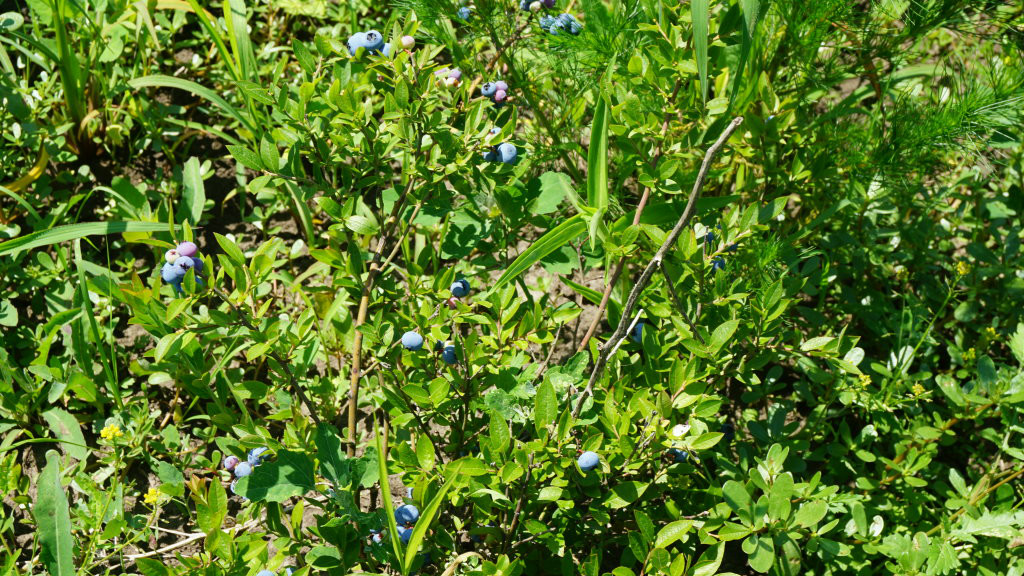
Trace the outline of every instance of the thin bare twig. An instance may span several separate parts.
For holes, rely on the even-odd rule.
[[[706,152],[691,193],[684,211],[663,243],[646,267],[630,293],[622,312],[618,326],[609,340],[602,345],[596,362],[586,387],[580,395],[573,412],[573,418],[578,417],[588,396],[592,395],[594,386],[604,370],[612,352],[627,333],[627,326],[641,294],[650,281],[655,270],[660,267],[667,253],[673,246],[695,211],[696,204],[700,197],[703,186],[715,158],[731,135],[743,121],[742,117],[737,117],[730,122],[716,141]]]
[[[612,291],[626,263],[626,256],[621,256],[605,286],[597,312],[592,321],[577,351],[585,350],[601,322]],[[635,211],[632,226],[638,226],[650,196],[651,188],[646,186]],[[666,113],[660,131],[660,137],[663,141],[668,131],[669,122],[675,107],[670,107]],[[651,161],[652,169],[657,167],[663,153],[663,148],[660,140]],[[681,80],[677,80],[672,94],[668,101],[674,102],[681,87]]]

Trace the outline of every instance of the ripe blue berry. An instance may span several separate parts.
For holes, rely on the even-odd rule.
[[[264,570],[259,571],[256,575],[257,576],[276,576],[275,573],[269,570],[264,569]]]
[[[267,447],[260,447],[251,450],[248,452],[247,457],[248,464],[253,467],[255,467],[263,463],[266,458],[261,455],[269,450]]]
[[[498,88],[496,87],[495,83],[491,82],[486,82],[481,87],[481,91],[482,95],[489,98],[493,97]]]
[[[642,320],[637,322],[630,334],[630,339],[637,343],[641,343],[643,333],[644,323]]]
[[[715,235],[713,231],[708,231],[705,236],[704,239],[705,244],[713,244],[715,240]]]
[[[194,267],[194,262],[192,257],[185,256],[181,256],[174,261],[173,267],[182,269],[182,278],[186,272]]]
[[[733,426],[727,422],[722,424],[720,431],[724,436],[725,441],[732,441],[735,437],[735,430]]]
[[[712,272],[717,272],[720,270],[724,270],[725,266],[725,261],[723,257],[717,255],[712,261]]]
[[[497,147],[495,147],[483,154],[484,160],[490,162],[494,162],[498,161]]]
[[[580,455],[577,462],[581,470],[588,472],[598,467],[600,460],[599,455],[592,451],[587,451]]]
[[[418,520],[420,513],[418,509],[415,505],[408,504],[401,506],[395,510],[395,519],[398,524],[407,525],[413,524]]]
[[[382,35],[377,30],[370,30],[364,34],[366,41],[365,47],[369,50],[378,50],[382,48],[385,43]]]
[[[404,347],[409,350],[416,351],[420,350],[422,348],[424,341],[423,337],[414,331],[408,331],[401,338],[401,342]]]
[[[458,279],[450,286],[450,290],[453,296],[461,298],[467,296],[471,288],[469,282],[465,279]]]
[[[161,277],[164,282],[173,285],[179,285],[185,275],[186,270],[179,267],[171,263],[165,263],[161,269]]]
[[[563,13],[557,17],[561,29],[566,31],[573,35],[578,35],[582,30],[582,24],[572,15],[568,13]]]
[[[507,164],[515,164],[517,160],[517,149],[512,143],[502,143],[497,148],[497,155],[500,162]]]
[[[689,457],[689,453],[683,450],[672,448],[667,451],[667,454],[673,459],[673,463],[683,463],[687,461]]]
[[[412,535],[413,530],[404,526],[399,526],[397,530],[401,541],[404,544],[408,544]]]
[[[471,9],[465,6],[458,9],[457,15],[460,19],[468,21],[471,16]]]
[[[235,466],[234,471],[236,478],[241,478],[250,475],[252,472],[252,465],[247,462],[240,462]]]
[[[456,364],[458,360],[456,354],[454,345],[446,345],[443,350],[442,355],[442,360],[447,364],[452,365]]]

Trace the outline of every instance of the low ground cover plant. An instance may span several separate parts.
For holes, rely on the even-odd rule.
[[[396,0],[392,2],[29,0],[0,9],[0,496],[0,574],[287,575],[366,574],[861,575],[1024,575],[1024,340],[1022,70],[1024,8],[1017,2],[940,0],[815,1]]]

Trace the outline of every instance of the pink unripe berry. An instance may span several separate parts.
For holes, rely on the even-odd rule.
[[[501,80],[499,80],[494,83],[497,90],[501,90],[506,91],[508,90],[508,86],[506,82]]]
[[[497,90],[494,95],[494,101],[497,102],[501,102],[505,100],[507,96],[506,92],[503,90]]]
[[[408,50],[413,48],[415,44],[415,40],[412,36],[406,35],[401,38],[401,44],[404,48]]]
[[[456,309],[459,301],[460,301],[459,298],[455,297],[450,297],[446,302],[447,306],[451,309]]]
[[[180,243],[177,248],[177,252],[182,256],[192,257],[195,256],[198,250],[197,246],[194,242],[186,241]]]
[[[533,12],[537,12],[541,10],[542,6],[542,5],[540,1],[533,1],[529,6],[530,10]]]
[[[462,73],[459,69],[456,68],[449,71],[448,76],[449,78],[453,78],[457,80],[461,79]]]

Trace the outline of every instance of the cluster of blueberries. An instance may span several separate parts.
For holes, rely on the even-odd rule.
[[[484,154],[484,159],[489,162],[498,162],[513,165],[517,162],[518,156],[518,151],[514,144],[506,142],[494,146]],[[500,133],[500,129],[496,127],[491,129],[491,134],[495,135]]]
[[[450,286],[450,290],[453,296],[445,302],[453,310],[457,305],[459,299],[467,296],[472,288],[467,279],[458,279]],[[418,351],[422,349],[424,342],[424,337],[415,331],[408,331],[402,335],[401,342],[404,348],[411,351]],[[458,359],[456,353],[455,346],[448,342],[441,343],[440,341],[435,344],[435,352],[440,353],[442,359],[446,364],[453,365],[457,363]]]
[[[712,259],[712,272],[717,272],[725,269],[725,259],[721,256],[717,256]],[[705,234],[704,241],[706,245],[713,244],[716,238],[714,231],[710,230]],[[726,251],[733,253],[737,251],[738,246],[735,242],[726,248]],[[720,224],[717,228],[721,229]]]
[[[235,489],[238,479],[248,476],[252,473],[253,469],[257,467],[264,462],[266,458],[263,454],[268,451],[268,447],[259,447],[248,451],[246,459],[243,461],[236,456],[232,455],[226,456],[223,460],[222,465],[225,470],[232,472],[235,478],[231,482],[230,486],[232,493],[235,493]]]
[[[557,16],[544,15],[540,17],[539,24],[542,29],[553,35],[558,35],[560,30],[575,36],[580,34],[582,30],[582,25],[572,14],[564,13]]]
[[[165,255],[165,262],[161,270],[161,279],[172,286],[178,294],[182,293],[181,284],[189,269],[196,272],[196,281],[198,285],[202,286],[202,280],[199,276],[203,269],[203,263],[196,244],[189,241],[178,243],[176,248],[168,250]]]
[[[492,100],[495,104],[499,106],[506,100],[509,87],[507,83],[501,80],[493,82],[486,82],[481,87],[481,94],[486,97]]]
[[[466,6],[458,8],[457,14],[458,18],[468,22],[472,14],[471,8]]]
[[[395,510],[395,518],[400,541],[404,544],[408,544],[412,534],[415,524],[420,516],[420,512],[416,506],[411,504],[407,504],[399,507]],[[380,530],[370,529],[370,540],[375,546],[383,543],[383,535]],[[407,493],[410,498],[412,497],[412,488],[409,488]]]
[[[524,0],[520,0],[520,10],[537,12],[543,8],[553,8],[555,4],[555,0],[542,0],[538,1]]]
[[[446,67],[434,72],[435,77],[444,82],[447,87],[455,87],[461,82],[462,72],[457,68],[450,69]]]

